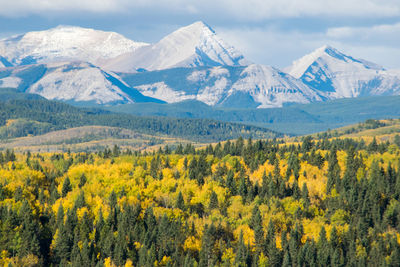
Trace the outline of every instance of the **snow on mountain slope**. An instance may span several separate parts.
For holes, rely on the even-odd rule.
[[[322,100],[318,94],[299,81],[289,75],[271,67],[253,64],[246,67],[240,66],[181,68],[132,74],[121,74],[121,77],[132,87],[136,88],[143,94],[147,96],[163,100],[169,103],[179,102],[185,100],[192,99],[200,101],[213,106],[236,107],[234,108],[255,107],[263,108],[270,107],[279,107],[286,103],[291,102],[308,103],[312,101],[318,101]]]
[[[50,70],[48,74],[30,86],[28,92],[38,94],[48,99],[83,101],[94,101],[99,104],[102,104],[112,102],[132,102],[127,95],[111,82],[107,78],[101,70],[95,67],[85,63],[69,64],[66,65],[54,63],[47,66]]]
[[[314,91],[298,80],[272,67],[260,65],[250,65],[242,72],[241,77],[236,83],[232,85],[230,92],[246,92],[250,94],[257,103],[261,103],[260,108],[265,108],[281,106],[285,103],[291,102],[302,103],[308,103],[314,101],[322,101],[321,97]]]
[[[0,70],[0,77],[6,76],[0,80],[0,87],[15,87],[20,91],[37,94],[51,100],[57,100],[77,102],[89,102],[99,104],[131,103],[136,102],[161,102],[144,96],[136,90],[131,88],[124,83],[119,77],[112,73],[106,72],[95,66],[89,63],[79,62],[61,62],[45,64],[23,66],[11,68],[7,68]]]
[[[395,73],[386,70],[382,67],[368,61],[356,59],[346,55],[331,47],[324,46],[296,61],[289,67],[284,70],[299,80],[300,79],[309,86],[319,91],[328,98],[333,99],[347,97],[352,97],[388,94],[398,91],[400,86],[399,80],[399,76]]]
[[[250,64],[242,54],[233,47],[227,44],[207,25],[202,22],[197,22],[179,29],[164,38],[157,43],[117,57],[104,65],[106,69],[123,72],[131,72],[141,68],[148,70],[158,70],[170,68],[181,67],[212,66],[226,65],[233,66]]]
[[[284,70],[296,78],[301,78],[309,70],[310,66],[316,63],[327,63],[329,67],[341,68],[342,71],[346,69],[350,71],[353,70],[361,70],[368,69],[383,70],[382,67],[370,62],[363,60],[358,60],[344,54],[332,47],[325,45],[295,61],[294,60],[293,64],[289,67]],[[346,63],[351,64],[351,65],[344,64]]]
[[[122,54],[134,51],[140,47],[146,46],[147,44],[132,41],[119,34],[112,32],[107,32],[78,27],[68,26],[58,26],[58,27],[43,31],[36,31],[23,34],[0,40],[0,55],[10,62],[15,65],[21,65],[75,60],[91,62],[95,64]]]
[[[17,77],[6,77],[1,79],[0,80],[0,88],[18,88],[21,83],[21,79]]]
[[[366,85],[365,83],[366,90],[365,90],[368,94],[369,95],[400,95],[400,71],[398,70],[386,70],[384,71],[380,71],[378,75],[373,79],[369,81]]]

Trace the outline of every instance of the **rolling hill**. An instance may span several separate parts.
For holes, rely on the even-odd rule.
[[[115,112],[121,112],[143,116],[159,116],[185,118],[206,118],[232,122],[237,122],[256,125],[269,128],[281,132],[289,134],[308,134],[336,128],[364,121],[368,119],[379,119],[400,118],[400,96],[376,96],[374,97],[348,98],[308,104],[294,104],[285,106],[281,108],[259,109],[253,109],[217,108],[208,106],[200,102],[188,101],[179,103],[169,104],[140,103],[115,106],[106,108]]]
[[[4,101],[0,100],[0,126],[8,128],[23,125],[25,126],[14,129],[4,129],[3,132],[8,133],[13,132],[13,136],[4,136],[1,138],[21,137],[31,133],[33,135],[42,134],[49,131],[66,129],[74,127],[87,126],[105,126],[122,128],[145,134],[185,138],[194,141],[216,141],[236,138],[240,136],[258,138],[268,138],[282,135],[264,128],[236,123],[223,122],[209,119],[196,119],[153,117],[141,117],[127,114],[115,113],[99,109],[88,109],[75,107],[64,103],[42,99],[20,99],[21,93],[15,92],[16,100],[10,97],[10,90],[7,91],[8,100]],[[10,123],[10,120],[19,120],[20,123]],[[34,124],[37,128],[26,127]]]

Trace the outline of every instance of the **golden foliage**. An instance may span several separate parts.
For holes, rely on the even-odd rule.
[[[191,251],[195,252],[196,251],[200,251],[201,245],[201,240],[193,236],[190,236],[185,240],[184,245],[184,250],[187,251]]]

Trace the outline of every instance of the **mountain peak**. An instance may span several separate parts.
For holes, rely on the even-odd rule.
[[[324,55],[324,54],[337,59],[342,60],[350,59],[354,61],[356,61],[352,58],[344,54],[335,48],[326,44],[315,51],[316,54],[321,53],[320,57],[321,56]]]
[[[74,26],[64,25],[59,25],[57,27],[42,31],[34,31],[0,40],[0,55],[15,65],[24,65],[38,63],[56,62],[70,60],[77,60],[86,61],[97,64],[100,61],[106,60],[134,50],[148,44],[133,41],[115,32],[109,32]]]
[[[307,71],[311,65],[316,64],[316,62],[321,62],[322,65],[327,65],[328,64],[332,66],[345,65],[350,64],[357,65],[357,68],[371,69],[378,70],[383,70],[383,67],[371,62],[366,61],[361,59],[356,59],[350,56],[346,55],[335,48],[329,45],[325,45],[304,56],[299,59],[294,61],[290,67],[285,68],[285,71],[294,77],[299,78],[303,76]]]
[[[209,25],[202,21],[197,21],[187,26],[185,26],[177,30],[178,31],[184,31],[201,32],[210,32],[214,34],[215,34],[215,32]]]
[[[93,29],[81,27],[79,26],[69,25],[61,24],[57,26],[49,29],[50,30],[57,30],[72,29],[82,29],[89,30],[87,29],[93,30]]]
[[[311,65],[320,58],[323,57],[331,57],[339,59],[343,57],[344,55],[339,51],[331,46],[327,44],[323,46],[318,48],[312,52],[293,62],[291,69],[289,72],[291,75],[297,78],[300,78],[309,67]]]
[[[328,98],[355,97],[361,95],[367,95],[372,91],[379,87],[381,83],[381,77],[377,78],[380,72],[384,71],[383,67],[371,62],[349,56],[330,46],[326,45],[317,49],[311,53],[293,62],[292,66],[286,69],[288,73],[296,78],[300,79],[307,85],[320,91]]]
[[[45,36],[48,38],[50,37],[50,38],[55,34],[67,34],[71,35],[76,34],[89,34],[93,33],[102,34],[117,34],[117,33],[100,30],[95,30],[97,29],[82,27],[80,26],[70,25],[61,24],[54,27],[44,30],[40,30],[28,32],[24,34],[19,35],[22,36],[34,36],[38,38]]]
[[[181,28],[175,31],[164,38],[154,46],[160,48],[165,52],[174,56],[172,60],[176,63],[167,66],[160,66],[161,68],[183,66],[187,67],[200,66],[236,65],[247,65],[248,63],[240,52],[220,38],[212,28],[202,21],[197,21],[197,22]]]
[[[120,56],[110,61],[105,66],[107,69],[120,72],[131,72],[140,68],[148,70],[158,70],[179,67],[216,66],[227,65],[231,66],[248,65],[249,63],[240,52],[220,38],[211,27],[202,21],[198,21],[187,26],[182,27],[176,30],[162,39],[157,43],[134,52]]]
[[[317,49],[313,52],[310,54],[313,54],[322,56],[324,54],[331,55],[329,56],[336,57],[340,57],[344,55],[344,54],[335,48],[327,44]]]
[[[190,44],[190,46],[197,46],[206,39],[220,39],[212,28],[202,21],[198,21],[188,25],[180,28],[176,30],[162,39],[159,43],[168,42],[174,42],[178,40],[180,41],[182,45],[186,45]],[[178,43],[174,45],[181,45]]]
[[[326,53],[326,51],[331,49],[330,45],[325,45],[304,56],[297,60],[293,61],[292,65],[284,69],[285,71],[291,75],[296,78],[300,78],[305,72],[309,67],[314,62],[320,57]]]
[[[315,50],[319,50],[327,52],[330,51],[336,51],[338,50],[328,44],[326,44],[317,49]]]

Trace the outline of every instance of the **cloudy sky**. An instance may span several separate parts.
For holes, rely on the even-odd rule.
[[[246,57],[254,62],[271,65],[282,68],[288,65],[294,60],[325,44],[328,44],[354,57],[366,59],[390,68],[400,69],[400,0],[0,0],[0,38],[33,30],[44,30],[61,24],[87,27],[118,32],[136,41],[155,42],[179,27],[201,20],[209,25],[228,42],[240,50]]]

